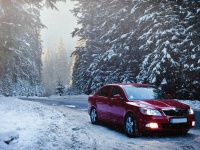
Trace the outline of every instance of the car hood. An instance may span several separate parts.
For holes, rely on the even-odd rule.
[[[176,100],[166,99],[168,100],[142,100],[132,101],[126,102],[130,105],[136,106],[139,107],[145,107],[155,109],[162,109],[177,108],[189,108],[189,106],[185,104],[181,103]]]

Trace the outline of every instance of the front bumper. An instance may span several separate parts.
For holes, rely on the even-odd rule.
[[[195,124],[195,116],[193,115],[189,115],[185,117],[180,117],[156,116],[146,116],[140,117],[139,122],[138,120],[139,129],[141,132],[146,131],[186,131],[192,128],[194,128]],[[173,119],[182,120],[179,122],[175,122],[169,121]],[[182,121],[183,120],[185,121]]]

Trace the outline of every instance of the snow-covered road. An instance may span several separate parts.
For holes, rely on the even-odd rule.
[[[138,138],[129,138],[122,132],[114,129],[107,126],[99,125],[95,125],[91,124],[87,112],[83,111],[76,110],[62,106],[48,106],[38,103],[34,102],[24,101],[14,98],[10,98],[0,97],[0,149],[5,150],[53,150],[106,150],[118,150],[124,149],[128,150],[139,149],[152,149],[157,150],[164,149],[168,150],[185,149],[199,149],[200,145],[200,130],[190,130],[188,134],[184,136],[142,136]],[[4,142],[5,141],[11,142],[9,145]]]

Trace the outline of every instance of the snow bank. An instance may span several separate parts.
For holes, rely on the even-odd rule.
[[[66,118],[62,114],[39,103],[24,101],[14,98],[10,98],[0,97],[0,150],[6,149],[5,150],[12,149],[16,150],[34,149],[38,149],[41,147],[46,147],[43,149],[54,149],[54,144],[58,144],[60,139],[56,140],[56,143],[48,141],[53,137],[56,131],[59,123],[65,122]],[[46,145],[44,146],[44,142]]]

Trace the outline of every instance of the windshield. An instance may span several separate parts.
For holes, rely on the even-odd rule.
[[[151,87],[141,87],[129,86],[125,86],[123,87],[129,100],[146,100],[150,99],[148,100],[153,99],[168,99],[168,96],[162,91],[158,89]]]

